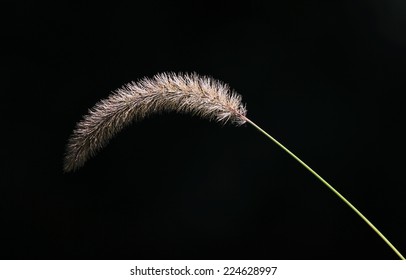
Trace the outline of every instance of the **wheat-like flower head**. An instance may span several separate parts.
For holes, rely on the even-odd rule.
[[[77,125],[68,141],[64,164],[64,171],[69,172],[83,166],[85,162],[99,150],[106,145],[111,138],[124,127],[134,121],[138,121],[153,113],[165,111],[174,111],[196,115],[223,123],[230,121],[236,125],[240,125],[246,122],[246,108],[241,102],[241,97],[226,84],[206,76],[201,76],[195,73],[189,74],[161,73],[156,75],[152,78],[144,78],[136,83],[132,82],[118,89],[107,98],[99,101]]]

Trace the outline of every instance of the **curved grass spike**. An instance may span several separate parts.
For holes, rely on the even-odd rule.
[[[354,206],[334,188],[318,174],[283,145],[252,121],[246,117],[246,108],[241,102],[241,97],[226,84],[206,76],[201,76],[195,73],[188,74],[163,73],[155,75],[152,79],[145,78],[136,83],[130,83],[115,91],[106,99],[99,101],[77,125],[68,141],[64,162],[64,172],[73,171],[83,166],[86,161],[107,144],[110,139],[123,128],[134,121],[139,121],[151,114],[163,111],[174,111],[182,113],[189,113],[223,123],[230,121],[236,125],[241,125],[247,122],[266,136],[291,156],[316,177],[345,203],[371,227],[401,259],[406,260],[403,256],[387,238]]]

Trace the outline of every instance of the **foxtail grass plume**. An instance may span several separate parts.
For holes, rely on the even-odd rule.
[[[280,147],[316,177],[369,225],[401,259],[405,259],[402,255],[380,231],[353,205],[317,173],[288,149],[247,117],[245,107],[241,102],[241,97],[226,84],[212,78],[195,74],[185,74],[163,73],[150,78],[145,78],[136,83],[130,83],[115,91],[106,99],[99,101],[77,125],[68,142],[64,165],[64,172],[73,171],[84,165],[87,160],[108,143],[110,139],[124,127],[134,121],[138,121],[154,113],[165,111],[174,111],[182,113],[189,113],[224,123],[229,121],[237,125],[249,123]]]
[[[245,116],[246,112],[245,106],[241,103],[241,97],[226,84],[206,76],[201,76],[195,73],[189,74],[161,73],[156,75],[152,78],[145,78],[136,83],[132,82],[116,90],[106,99],[99,101],[77,125],[68,142],[64,165],[64,172],[73,171],[83,166],[86,161],[107,144],[110,139],[122,129],[133,121],[139,121],[154,113],[165,111],[173,111],[181,113],[188,113],[220,122],[225,123],[229,121],[236,125],[240,125],[246,122]]]

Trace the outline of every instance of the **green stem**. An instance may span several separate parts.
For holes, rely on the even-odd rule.
[[[386,243],[400,258],[400,259],[405,260],[405,259],[402,255],[395,247],[366,217],[354,206],[343,196],[334,188],[318,174],[305,163],[294,154],[288,149],[274,138],[248,118],[242,116],[245,120],[261,132],[270,139],[291,156],[296,160],[316,177],[325,185],[332,191],[344,202],[356,213],[380,236]]]

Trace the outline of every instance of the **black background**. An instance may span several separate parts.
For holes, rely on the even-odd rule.
[[[74,174],[62,174],[62,162],[66,142],[76,123],[95,103],[125,83],[166,71],[198,72],[224,81],[241,94],[250,118],[287,146],[348,198],[405,254],[406,248],[404,99],[406,55],[406,5],[401,1],[366,1],[190,1],[186,4],[170,1],[113,1],[90,4],[59,1],[52,3],[28,3],[12,1],[1,11],[2,126],[0,208],[1,235],[0,257],[4,259],[394,259],[398,258],[369,227],[320,182],[279,148],[249,125],[240,127],[224,126],[186,115],[168,114],[157,115],[127,128],[114,138],[105,149]]]

